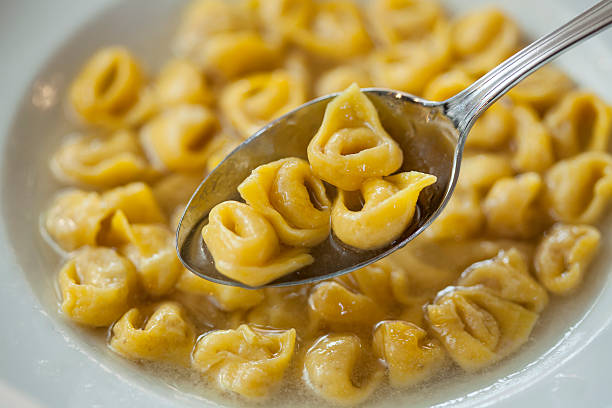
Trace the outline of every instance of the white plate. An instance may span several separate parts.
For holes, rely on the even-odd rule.
[[[0,133],[2,143],[1,162],[0,289],[0,407],[135,407],[215,406],[177,390],[161,380],[145,374],[136,367],[109,352],[101,342],[63,319],[57,311],[57,296],[54,284],[58,266],[48,247],[39,237],[38,218],[55,186],[47,171],[48,152],[70,128],[61,119],[63,93],[67,83],[84,59],[100,45],[116,43],[127,45],[152,68],[169,55],[168,38],[176,26],[177,6],[173,0],[135,0],[119,4],[108,0],[73,1],[69,0],[39,1],[4,0],[0,5]],[[612,405],[612,391],[607,368],[612,366],[612,327],[611,323],[612,291],[610,280],[612,221],[602,227],[607,232],[600,256],[582,288],[576,295],[552,305],[544,313],[531,341],[516,355],[486,373],[438,384],[429,392],[416,391],[406,395],[405,404],[412,406],[514,406],[602,407]],[[580,83],[612,101],[612,33],[606,33],[564,56],[559,64]],[[498,3],[516,18],[532,38],[546,33],[595,1],[514,0]],[[448,0],[451,9],[469,8],[489,1]]]

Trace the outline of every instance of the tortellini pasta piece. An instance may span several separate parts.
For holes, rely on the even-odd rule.
[[[436,101],[444,101],[457,94],[471,85],[473,79],[461,70],[450,70],[435,77],[426,87],[423,93],[423,97],[426,99]]]
[[[271,389],[279,384],[292,359],[295,347],[296,333],[294,329],[283,331],[273,331],[253,329],[247,325],[242,325],[234,330],[212,331],[201,337],[197,343],[192,358],[192,363],[195,368],[215,381],[220,389],[237,393],[243,396],[254,398],[264,397],[270,393]]]
[[[554,148],[557,159],[563,159],[575,155],[584,150],[593,151],[606,151],[612,134],[612,108],[594,94],[580,91],[576,91],[569,94],[545,116],[545,122],[551,130]]]
[[[543,190],[543,183],[541,177],[536,173],[524,173],[512,178],[503,178],[496,181],[487,194],[481,206],[486,219],[489,230],[497,236],[512,238],[529,238],[534,236],[543,229],[543,222],[545,215],[541,210],[538,201]]]
[[[318,79],[315,85],[315,93],[320,96],[342,91],[346,89],[355,82],[360,88],[363,88],[373,86],[373,83],[368,72],[363,66],[357,65],[344,65],[332,69],[322,74]]]
[[[185,205],[189,200],[203,179],[203,175],[198,172],[193,173],[174,173],[166,176],[153,185],[152,190],[156,200],[163,209],[166,214],[172,214],[177,208]]]
[[[307,352],[304,363],[307,383],[318,395],[333,404],[346,405],[356,405],[366,400],[373,392],[383,379],[384,372],[378,365],[370,364],[370,368],[365,361],[363,346],[357,336],[349,334],[330,334],[319,339]],[[368,376],[362,375],[365,370],[370,372]],[[361,375],[357,376],[358,371]]]
[[[141,131],[140,138],[144,148],[155,167],[161,170],[182,171],[195,171],[204,169],[212,152],[222,144],[222,140],[216,136],[219,128],[218,122],[213,112],[202,106],[196,105],[181,105],[166,110],[148,123]]]
[[[292,31],[297,27],[304,27],[309,23],[310,19],[315,11],[315,4],[313,0],[266,0],[258,4],[259,15],[270,35],[281,41],[290,39]]]
[[[47,212],[45,219],[46,230],[54,241],[64,250],[71,251],[86,245],[93,246],[97,244],[103,221],[112,213],[112,208],[100,198],[99,194],[94,192],[76,191],[71,191],[59,195]]]
[[[517,25],[502,12],[494,8],[485,8],[468,14],[455,21],[452,30],[452,42],[454,54],[459,58],[458,67],[473,76],[479,77],[492,69],[519,49],[520,43],[520,34]]]
[[[317,2],[305,24],[295,24],[289,34],[291,40],[314,56],[326,59],[339,60],[363,54],[370,50],[372,44],[367,32],[365,25],[358,8],[353,2],[344,0],[331,0],[324,2]]]
[[[373,53],[370,58],[370,68],[372,77],[375,83],[385,87],[398,90],[417,95],[421,95],[426,85],[430,81],[439,73],[445,70],[450,62],[451,54],[449,28],[443,23],[437,27],[431,34],[416,42],[400,43]]]
[[[514,120],[510,103],[507,99],[503,99],[491,105],[474,124],[466,140],[466,148],[471,148],[493,150],[497,150],[504,147],[512,135],[514,128]]]
[[[109,229],[104,239],[105,243],[119,248],[120,252],[126,256],[136,267],[142,285],[148,293],[154,296],[159,296],[167,293],[172,290],[182,270],[182,265],[176,255],[174,234],[165,226],[157,224],[130,224],[122,211],[117,211],[112,217]]]
[[[373,26],[379,36],[385,43],[390,44],[413,40],[421,37],[426,33],[432,31],[438,21],[443,18],[443,12],[441,7],[437,0],[373,0],[369,11],[373,22]]]
[[[112,187],[138,180],[148,180],[154,176],[154,171],[149,165],[138,143],[136,136],[131,132],[123,130],[116,132],[109,136],[103,137],[92,135],[70,140],[64,144],[53,157],[51,167],[55,174],[60,180],[72,183],[104,188]]]
[[[315,246],[327,238],[330,231],[330,225],[331,203],[327,197],[325,187],[321,181],[315,177],[308,163],[304,160],[296,158],[287,158],[260,166],[253,170],[250,176],[238,186],[238,190],[243,199],[253,208],[263,214],[274,227],[282,243],[292,246]]]
[[[300,338],[307,337],[316,325],[305,312],[308,308],[308,296],[310,289],[310,285],[301,285],[297,286],[289,287],[268,288],[264,289],[264,300],[250,310],[246,316],[246,321],[256,326],[274,329],[289,329],[294,328]]]
[[[376,326],[373,337],[373,350],[377,356],[385,361],[388,369],[391,386],[398,388],[412,386],[424,381],[433,376],[444,365],[446,358],[445,351],[437,340],[429,338],[426,331],[414,324],[402,321],[384,321]]]
[[[263,290],[251,290],[233,286],[218,284],[202,278],[185,269],[184,269],[176,284],[177,289],[184,292],[208,296],[212,298],[213,302],[221,309],[225,311],[231,311],[244,309],[248,309],[262,302],[264,298],[264,294]]]
[[[369,297],[359,293],[353,292],[336,282],[331,281],[318,284],[313,290],[309,297],[308,303],[312,314],[323,321],[325,325],[335,328],[355,328],[355,326],[370,327],[384,318],[384,311]]]
[[[352,191],[359,189],[364,181],[371,177],[387,176],[395,171],[401,166],[403,159],[403,153],[400,147],[384,129],[380,121],[376,109],[367,96],[361,93],[357,85],[353,85],[329,103],[326,109],[322,125],[311,141],[307,149],[308,159],[315,174],[323,180],[343,190]]]
[[[135,182],[104,192],[101,197],[103,201],[109,205],[114,210],[121,210],[125,215],[130,223],[166,223],[166,218],[152,190],[147,184],[139,182]]]
[[[211,173],[232,151],[238,147],[242,140],[237,140],[237,138],[233,138],[223,135],[223,144],[209,156],[209,158],[206,164],[206,170]]]
[[[213,100],[213,95],[204,77],[195,65],[187,60],[181,59],[174,59],[165,64],[158,75],[154,84],[156,100],[161,106],[166,107],[175,106],[185,104],[199,104],[210,105]]]
[[[506,154],[486,153],[464,157],[461,167],[459,181],[459,188],[469,188],[474,189],[479,192],[485,192],[498,180],[505,177],[509,177],[513,175],[513,171],[510,158]]]
[[[122,47],[108,47],[100,50],[87,61],[70,88],[70,100],[77,114],[86,121],[93,124],[116,128],[120,127],[125,121],[128,112],[138,104],[144,80],[142,71],[138,63],[128,50]]]
[[[287,70],[277,70],[272,72],[255,74],[246,78],[241,79],[227,86],[223,91],[220,102],[222,110],[236,128],[244,139],[250,136],[271,121],[296,108],[306,102],[305,87],[299,75]]]
[[[423,236],[429,239],[438,240],[443,240],[450,239],[457,240],[470,238],[478,234],[482,229],[484,218],[479,196],[475,190],[470,188],[461,188],[459,185],[447,205],[437,219],[423,232]]]
[[[433,304],[426,306],[426,317],[433,332],[444,346],[453,360],[462,368],[467,371],[476,371],[494,363],[504,358],[518,349],[527,341],[538,316],[537,314],[513,302],[504,299],[481,287],[476,286],[467,288],[454,288],[450,291],[442,292]]]
[[[514,152],[512,159],[513,168],[518,172],[536,172],[540,173],[548,169],[555,162],[551,135],[547,128],[540,120],[536,112],[531,109],[524,106],[518,106],[513,109],[513,116],[515,120],[514,138],[513,142]]]
[[[161,361],[169,361],[181,364],[188,365],[190,354],[195,343],[195,328],[188,317],[185,309],[178,303],[170,301],[165,301],[160,303],[138,308],[131,309],[116,322],[112,327],[109,344],[112,350],[129,359],[136,360]]]
[[[218,34],[206,41],[198,52],[197,61],[209,72],[213,75],[228,79],[232,79],[249,73],[271,69],[279,65],[281,53],[278,45],[268,42],[259,34],[253,31],[238,31]]]
[[[515,247],[508,250],[501,250],[495,258],[479,262],[472,265],[465,270],[457,282],[459,286],[470,286],[483,285],[501,297],[518,304],[535,313],[540,313],[548,303],[548,296],[545,290],[531,276],[524,256]]]
[[[267,283],[310,264],[314,261],[313,257],[300,248],[281,248],[276,232],[270,222],[261,214],[246,204],[233,201],[226,201],[214,207],[209,214],[209,223],[203,228],[202,235],[205,242],[214,259],[216,269],[221,273],[231,278],[247,285],[256,287]]]
[[[358,288],[360,292],[373,300],[377,305],[389,308],[396,306],[396,302],[408,304],[412,303],[410,287],[412,282],[410,282],[405,270],[397,263],[388,258],[384,258],[380,260],[341,277],[348,281],[350,285]]]
[[[535,109],[539,112],[545,111],[563,98],[563,96],[573,88],[573,84],[570,78],[564,73],[551,65],[547,65],[542,67],[524,79],[508,92],[510,96],[515,102],[527,104]]]
[[[570,223],[585,223],[590,224],[596,222],[601,216],[607,207],[612,197],[612,158],[609,154],[601,152],[586,152],[573,157],[556,163],[545,175],[546,188],[546,201],[549,206],[551,214],[555,220]]]
[[[585,272],[599,249],[601,234],[596,228],[585,225],[556,224],[546,234],[538,246],[534,260],[536,275],[541,283],[551,292],[558,295],[566,295],[571,293],[581,284]]]
[[[137,283],[136,275],[133,265],[126,259],[118,254],[114,250],[106,248],[85,247],[64,265],[59,274],[59,285],[62,297],[61,310],[71,319],[81,324],[97,327],[107,326],[115,321],[129,308]]]
[[[349,203],[348,193],[342,190],[338,191],[338,196],[333,206],[331,219],[333,232],[342,242],[359,249],[371,249],[384,246],[398,238],[410,224],[414,215],[419,194],[426,187],[435,183],[437,179],[433,175],[412,171],[385,177],[367,179],[362,185],[360,190],[363,206],[359,209],[355,208],[353,203]]]

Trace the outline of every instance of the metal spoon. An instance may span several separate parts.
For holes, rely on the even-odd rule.
[[[415,170],[436,175],[438,179],[436,184],[424,190],[419,199],[415,219],[402,236],[390,244],[377,250],[361,251],[346,248],[332,237],[311,250],[316,262],[306,267],[283,277],[265,286],[286,286],[314,282],[350,272],[382,258],[403,247],[432,223],[445,206],[452,194],[458,178],[463,149],[468,133],[476,119],[492,104],[519,82],[539,67],[573,46],[600,32],[612,24],[612,0],[603,0],[553,32],[541,38],[511,57],[460,93],[443,102],[433,102],[397,91],[378,89],[363,89],[377,109],[384,127],[400,144],[405,154],[402,171]],[[177,230],[177,251],[180,259],[189,270],[204,278],[221,284],[248,287],[217,272],[210,254],[203,243],[200,230],[207,222],[207,215],[213,207],[223,201],[239,198],[236,188],[257,166],[286,157],[306,158],[306,148],[321,124],[326,105],[337,95],[333,94],[311,101],[266,126],[243,143],[210,173],[191,198]]]

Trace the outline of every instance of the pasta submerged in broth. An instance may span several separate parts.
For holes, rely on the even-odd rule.
[[[402,170],[403,151],[381,124],[375,108],[358,87],[388,86],[439,101],[454,95],[522,46],[518,24],[491,6],[450,19],[436,0],[373,0],[363,7],[349,0],[280,0],[250,1],[196,0],[185,9],[176,38],[174,56],[156,73],[123,46],[108,46],[91,54],[66,95],[76,117],[88,129],[63,143],[51,159],[52,172],[70,189],[59,193],[44,216],[44,228],[66,258],[58,273],[61,313],[81,326],[108,328],[108,347],[122,357],[139,362],[159,362],[198,374],[198,386],[252,401],[282,398],[283,389],[300,389],[299,397],[314,404],[353,405],[366,401],[382,386],[413,392],[415,387],[451,369],[475,373],[517,352],[529,340],[533,328],[553,297],[573,295],[587,278],[603,237],[596,226],[612,200],[612,156],[607,152],[612,131],[612,108],[595,94],[574,88],[572,80],[552,66],[540,69],[494,105],[476,123],[468,138],[460,180],[452,200],[432,226],[404,249],[361,270],[314,285],[250,290],[211,283],[183,269],[173,248],[177,219],[200,180],[243,140],[264,125],[315,96],[344,90],[328,106],[322,124],[309,145],[306,160],[290,157],[258,167],[237,189],[243,202],[223,202],[211,212],[203,237],[221,273],[255,287],[312,263],[311,249],[331,235],[353,248],[372,249],[393,241],[410,223],[420,191],[436,182],[434,175]],[[337,196],[328,196],[325,182],[339,189]]]

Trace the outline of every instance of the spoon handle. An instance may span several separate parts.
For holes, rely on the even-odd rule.
[[[544,64],[555,58],[568,49],[609,27],[612,23],[612,0],[603,0],[551,33],[537,40],[508,59],[486,74],[463,91],[444,102],[443,107],[447,116],[452,119],[460,133],[457,147],[462,148],[469,130],[476,119],[492,104],[528,75]]]

